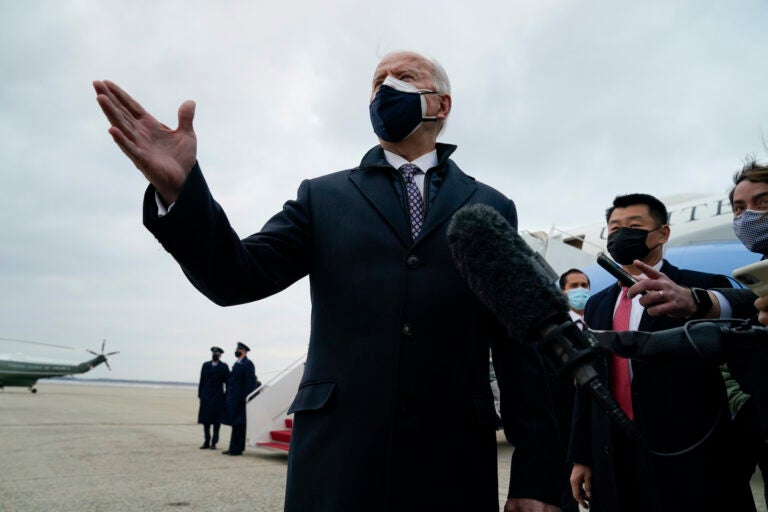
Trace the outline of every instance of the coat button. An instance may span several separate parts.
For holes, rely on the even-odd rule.
[[[405,323],[401,328],[401,331],[403,335],[409,336],[413,336],[414,334],[414,329],[413,325]]]
[[[411,255],[407,258],[406,263],[409,268],[414,269],[418,268],[422,265],[422,261],[418,257],[414,255]]]
[[[608,445],[604,445],[603,448],[603,450],[606,455],[610,455],[610,450]]]

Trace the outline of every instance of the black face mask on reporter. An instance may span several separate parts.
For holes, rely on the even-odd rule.
[[[427,106],[424,95],[431,94],[441,94],[435,91],[419,89],[410,83],[399,80],[388,75],[375,94],[369,106],[370,117],[374,132],[381,139],[388,142],[398,142],[406,138],[414,132],[423,121],[438,121],[436,116],[426,116]]]
[[[662,228],[660,227],[651,230],[623,227],[609,234],[607,240],[607,249],[615,261],[623,265],[628,265],[632,264],[634,260],[643,260],[650,252],[661,244],[658,244],[652,248],[649,248],[646,243],[648,235],[652,232]]]

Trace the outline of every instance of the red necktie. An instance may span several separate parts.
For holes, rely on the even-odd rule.
[[[615,355],[611,353],[611,367],[612,371],[611,390],[620,405],[629,418],[633,419],[631,383],[629,364],[629,360]],[[622,287],[620,293],[618,306],[614,314],[612,329],[615,331],[625,331],[629,330],[629,324],[632,302],[627,296],[627,292],[628,288]]]

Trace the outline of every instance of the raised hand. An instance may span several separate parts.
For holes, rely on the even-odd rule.
[[[196,104],[192,101],[185,101],[180,107],[178,113],[178,127],[174,130],[156,120],[137,102],[117,85],[108,81],[94,81],[93,85],[97,95],[97,101],[111,125],[109,132],[116,143],[157,190],[164,201],[169,204],[175,202],[180,190],[196,161],[196,137],[192,125]]]

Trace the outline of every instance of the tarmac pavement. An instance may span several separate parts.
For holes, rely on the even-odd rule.
[[[115,511],[234,512],[280,512],[283,506],[287,458],[285,454],[249,450],[241,457],[222,456],[229,440],[229,428],[223,425],[218,450],[201,450],[203,428],[196,423],[197,411],[196,387],[147,387],[87,384],[40,381],[35,396],[22,388],[8,388],[0,391],[0,512],[111,512]],[[499,433],[499,496],[502,507],[505,500],[512,448]],[[753,491],[761,497],[762,487],[758,474],[753,480]],[[767,512],[761,500],[757,511]]]

